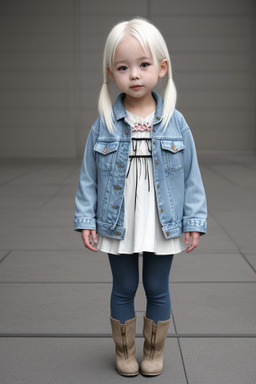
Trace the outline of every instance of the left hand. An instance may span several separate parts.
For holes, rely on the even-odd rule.
[[[185,244],[187,248],[186,251],[186,253],[188,253],[192,251],[197,247],[199,242],[200,234],[199,232],[185,232]],[[191,245],[190,242],[190,238],[192,238]]]

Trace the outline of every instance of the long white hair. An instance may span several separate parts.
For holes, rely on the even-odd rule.
[[[103,58],[103,83],[99,98],[98,107],[99,113],[106,125],[110,133],[114,132],[112,105],[112,101],[109,88],[109,79],[107,70],[107,66],[112,72],[116,49],[120,42],[128,35],[135,37],[139,42],[144,50],[146,51],[150,49],[153,59],[155,65],[159,65],[166,58],[168,62],[168,68],[167,73],[168,77],[163,99],[164,99],[163,116],[163,125],[167,125],[175,109],[177,94],[172,75],[171,62],[167,46],[161,33],[153,24],[146,20],[141,18],[136,18],[131,20],[118,23],[110,32],[106,40]]]

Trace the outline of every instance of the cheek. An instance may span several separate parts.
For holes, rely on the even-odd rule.
[[[158,76],[154,75],[152,76],[151,77],[149,81],[152,86],[155,86],[158,82]]]
[[[116,76],[116,79],[115,80],[117,85],[123,86],[126,85],[126,77],[122,74],[123,75]]]

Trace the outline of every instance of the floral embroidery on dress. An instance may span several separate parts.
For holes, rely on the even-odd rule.
[[[147,131],[151,132],[152,127],[151,126],[148,122],[142,123],[144,124],[135,122],[132,128],[132,131],[139,131],[144,132],[142,131]]]

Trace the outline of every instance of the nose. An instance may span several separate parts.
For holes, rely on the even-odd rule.
[[[130,80],[135,80],[140,78],[139,74],[134,71],[130,73]]]

